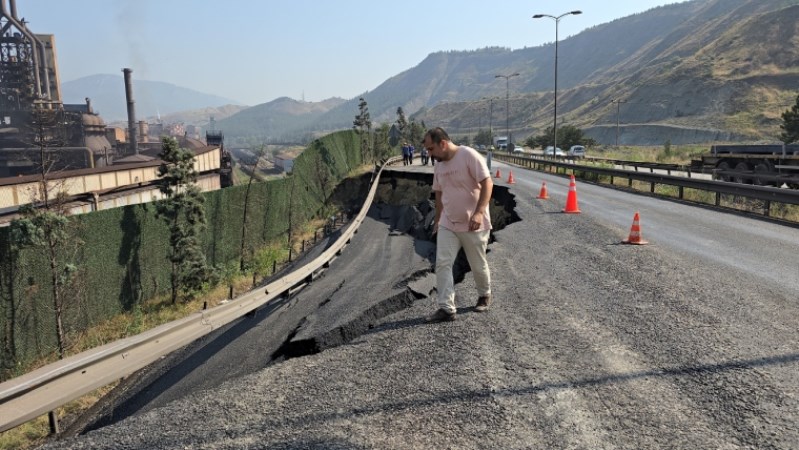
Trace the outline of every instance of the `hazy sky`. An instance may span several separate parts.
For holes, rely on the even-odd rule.
[[[555,20],[530,18],[538,12],[555,16],[574,10],[583,10],[583,15],[563,17],[559,25],[560,40],[590,27],[680,0],[408,0],[402,1],[322,0],[17,0],[17,11],[34,33],[55,34],[62,83],[93,74],[119,74],[124,66],[133,69],[133,79],[161,81],[255,105],[284,96],[316,102],[333,96],[351,98],[378,87],[383,81],[419,64],[431,52],[453,50],[471,50],[496,46],[514,49],[538,46],[555,41]]]

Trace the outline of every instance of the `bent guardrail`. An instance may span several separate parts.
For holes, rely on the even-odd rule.
[[[128,337],[66,358],[0,384],[0,432],[8,430],[49,412],[91,391],[131,374],[169,353],[190,343],[195,340],[268,303],[301,285],[312,281],[316,273],[326,267],[341,251],[349,243],[363,221],[374,198],[380,177],[385,167],[399,161],[400,157],[387,159],[377,173],[361,210],[347,226],[337,241],[314,260],[289,274],[258,289],[249,292],[227,303],[160,326],[135,336]]]

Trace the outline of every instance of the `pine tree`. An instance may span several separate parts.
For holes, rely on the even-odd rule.
[[[158,171],[160,177],[159,190],[166,197],[155,204],[157,213],[167,224],[170,232],[171,298],[173,304],[177,302],[178,293],[181,289],[188,298],[202,289],[203,284],[211,278],[211,273],[202,250],[199,237],[206,224],[205,210],[203,204],[204,200],[196,183],[197,173],[194,167],[194,156],[192,152],[179,146],[175,138],[165,137],[162,141],[162,150],[159,156],[163,161]]]
[[[369,139],[371,132],[372,123],[370,119],[367,103],[362,96],[359,100],[359,113],[355,118],[353,124],[353,128],[358,131],[361,138],[361,152],[362,160],[366,161],[370,153]]]
[[[407,141],[409,137],[409,125],[402,107],[398,107],[396,112],[397,116],[396,124],[402,141]]]

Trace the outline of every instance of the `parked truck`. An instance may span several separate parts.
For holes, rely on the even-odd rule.
[[[508,145],[509,140],[507,136],[497,136],[494,140],[494,145],[497,150],[506,150]]]
[[[701,159],[692,161],[692,169],[713,173],[714,179],[742,183],[773,186],[780,186],[784,183],[793,188],[799,188],[799,144],[765,144],[761,145],[712,145],[709,153],[701,155]]]

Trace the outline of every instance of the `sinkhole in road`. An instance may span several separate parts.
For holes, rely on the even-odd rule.
[[[417,244],[422,241],[432,249],[429,267],[414,272],[407,278],[398,283],[403,289],[398,293],[373,303],[354,318],[340,325],[309,337],[298,338],[298,333],[306,324],[306,318],[302,319],[295,329],[272,355],[273,363],[313,354],[347,343],[374,328],[381,319],[411,306],[415,301],[426,298],[432,293],[417,286],[417,282],[434,272],[435,242],[432,233],[432,225],[435,215],[435,207],[431,192],[432,174],[392,173],[381,178],[374,204],[380,210],[379,217],[389,225],[393,232],[404,233],[412,237]],[[488,252],[495,241],[495,232],[520,219],[515,211],[516,199],[505,186],[494,186],[490,210],[493,228],[489,242]],[[453,268],[455,283],[460,283],[471,269],[461,249]]]

